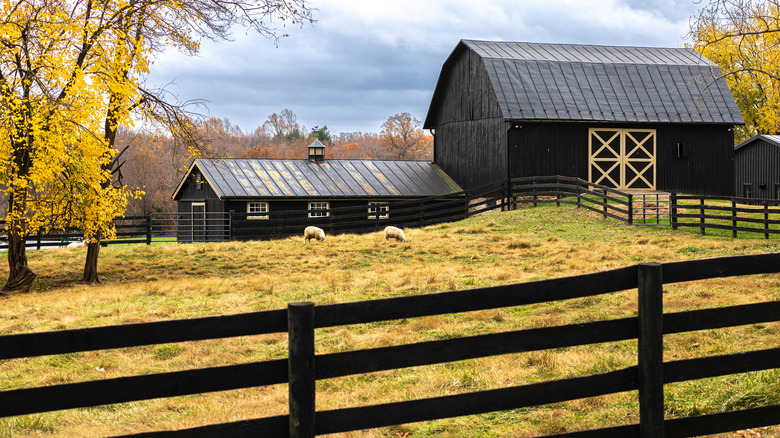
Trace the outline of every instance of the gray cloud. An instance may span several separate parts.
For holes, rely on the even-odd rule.
[[[188,57],[175,53],[167,53],[157,58],[148,81],[155,84],[176,83],[171,89],[183,100],[206,99],[211,116],[227,119],[250,132],[272,113],[288,108],[298,114],[298,120],[308,128],[325,125],[334,133],[357,131],[377,132],[386,117],[405,111],[423,120],[442,65],[460,39],[681,47],[688,29],[688,21],[698,7],[692,1],[606,0],[593,1],[553,0],[544,2],[496,0],[429,0],[317,0],[312,3],[318,10],[315,25],[286,29],[291,36],[282,40],[277,47],[269,40],[237,30],[233,42],[204,42],[200,56]]]

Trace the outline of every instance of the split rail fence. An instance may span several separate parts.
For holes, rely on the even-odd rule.
[[[732,237],[737,237],[739,232],[745,233],[762,234],[767,240],[771,234],[780,234],[780,200],[723,197],[711,196],[690,196],[671,194],[670,199],[670,223],[673,229],[677,229],[681,227],[698,228],[703,236],[708,230],[723,230],[731,232]]]
[[[663,361],[663,335],[780,321],[780,301],[663,314],[662,285],[713,278],[780,272],[780,253],[661,263],[648,263],[584,275],[509,285],[336,304],[291,303],[284,309],[242,314],[59,331],[0,336],[1,360],[127,347],[273,333],[288,333],[288,358],[269,361],[32,388],[19,388],[0,392],[0,416],[5,417],[83,407],[287,383],[289,390],[289,414],[173,431],[148,432],[125,436],[142,437],[305,437],[542,405],[615,393],[639,390],[639,423],[560,434],[555,437],[687,437],[777,424],[780,418],[780,404],[692,417],[664,418],[664,384],[760,370],[780,368],[780,346],[761,350],[669,361]],[[315,384],[318,380],[491,356],[627,340],[638,339],[637,365],[605,373],[455,395],[323,411],[315,411]],[[338,353],[315,354],[316,330],[329,327],[510,307],[593,296],[637,288],[639,306],[635,317],[514,331]]]
[[[699,228],[702,234],[707,230],[730,230],[735,238],[740,233],[758,233],[769,239],[770,234],[780,234],[780,200],[759,200],[742,198],[691,196],[671,194],[625,192],[572,177],[553,176],[516,178],[449,195],[412,200],[391,201],[381,205],[335,208],[320,210],[272,211],[263,220],[253,219],[246,213],[209,212],[205,213],[172,212],[116,219],[117,235],[115,239],[101,242],[105,245],[168,241],[181,243],[267,239],[301,235],[306,226],[313,225],[323,228],[327,234],[364,233],[381,230],[387,225],[402,227],[421,227],[433,224],[456,221],[487,212],[513,210],[526,205],[536,206],[541,203],[570,204],[630,224],[644,224],[669,225],[675,229],[682,227]],[[59,247],[82,237],[83,232],[73,228],[28,236],[28,246],[32,248]],[[0,236],[0,249],[8,248],[4,236]]]

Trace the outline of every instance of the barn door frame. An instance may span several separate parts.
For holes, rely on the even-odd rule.
[[[206,241],[206,202],[193,202],[190,207],[191,211],[191,235],[193,242],[202,242]]]
[[[589,157],[588,174],[588,181],[595,184],[610,185],[620,190],[635,189],[656,190],[656,129],[606,128],[590,128],[588,136]]]

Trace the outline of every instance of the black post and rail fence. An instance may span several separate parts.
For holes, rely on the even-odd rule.
[[[289,414],[171,431],[148,432],[124,436],[143,437],[305,437],[522,408],[635,390],[639,393],[638,423],[560,434],[555,437],[689,437],[778,424],[780,404],[690,417],[664,418],[664,384],[746,372],[780,368],[780,347],[670,361],[663,361],[663,335],[780,321],[780,301],[773,301],[670,313],[662,312],[663,285],[716,278],[780,272],[780,253],[661,263],[649,263],[583,275],[476,289],[424,294],[337,304],[292,303],[285,309],[240,314],[37,333],[0,335],[0,360],[169,343],[288,332],[288,358],[269,361],[2,391],[0,395],[0,416],[5,417],[151,399],[288,383],[289,393]],[[461,394],[331,410],[316,411],[317,382],[327,379],[492,356],[628,340],[638,341],[636,365],[604,373]],[[518,306],[601,295],[633,289],[638,293],[637,316],[446,339],[394,346],[315,355],[316,329]]]
[[[506,211],[542,204],[569,204],[595,213],[602,217],[615,219],[633,225],[667,225],[674,229],[683,228],[698,230],[701,234],[719,232],[737,237],[738,233],[759,234],[767,238],[780,233],[780,200],[761,200],[742,198],[654,193],[625,192],[572,177],[551,176],[516,178],[444,196],[405,200],[396,200],[362,206],[333,208],[322,210],[270,211],[260,217],[256,214],[219,212],[176,212],[119,218],[115,220],[117,238],[100,242],[105,245],[168,242],[184,243],[285,238],[291,236],[301,236],[305,227],[311,225],[321,227],[329,234],[376,232],[388,225],[400,227],[418,227],[461,220],[472,216],[495,211]],[[37,233],[27,237],[30,248],[61,247],[82,237],[83,231],[73,228]],[[0,249],[7,248],[6,237],[0,234]]]

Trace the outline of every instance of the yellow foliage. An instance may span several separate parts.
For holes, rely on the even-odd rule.
[[[112,219],[124,214],[129,196],[138,197],[143,193],[112,184],[113,136],[119,126],[132,126],[130,114],[142,101],[139,83],[149,66],[148,56],[155,49],[145,37],[146,29],[170,27],[172,23],[166,23],[166,7],[152,7],[154,3],[125,0],[110,0],[103,2],[72,2],[55,0],[39,2],[3,2],[0,8],[0,194],[8,197],[9,205],[6,217],[8,232],[26,236],[38,231],[74,227],[84,229],[86,238],[113,238]],[[172,42],[189,50],[197,50],[197,42],[187,27],[170,32]],[[182,7],[180,2],[169,2],[167,11]]]
[[[780,3],[776,0],[756,2],[747,2],[732,0],[709,0],[692,27],[691,36],[694,49],[719,66],[746,123],[745,127],[737,127],[737,143],[759,133],[770,134],[780,133],[780,33]]]

